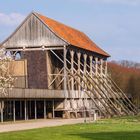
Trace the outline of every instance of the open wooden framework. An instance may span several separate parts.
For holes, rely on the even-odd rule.
[[[11,117],[14,121],[18,118],[27,120],[31,118],[37,119],[39,113],[45,118],[54,118],[59,111],[63,112],[61,117],[69,118],[71,113],[73,113],[75,117],[78,117],[78,112],[82,113],[82,117],[90,116],[97,113],[101,116],[107,117],[129,115],[133,114],[137,114],[137,109],[131,101],[116,84],[111,78],[108,74],[107,69],[107,56],[76,47],[71,44],[64,39],[60,37],[43,22],[40,22],[39,18],[35,14],[31,14],[12,35],[6,41],[2,43],[2,47],[3,47],[14,56],[18,53],[20,54],[22,59],[24,59],[24,69],[27,67],[27,70],[24,70],[23,86],[21,87],[15,87],[12,91],[8,90],[7,97],[0,95],[0,109],[1,123],[4,119],[4,114],[8,115],[8,113],[13,114],[9,118]],[[33,30],[31,30],[29,25],[32,25]],[[38,68],[40,73],[37,71],[33,71]],[[42,111],[38,113],[38,110],[42,110]],[[57,106],[62,106],[58,109]],[[39,73],[45,74],[43,76]],[[39,63],[35,62],[39,60]],[[41,109],[38,107],[41,106]],[[36,59],[36,57],[40,57]],[[45,65],[44,67],[41,65]],[[30,110],[34,110],[33,112]]]

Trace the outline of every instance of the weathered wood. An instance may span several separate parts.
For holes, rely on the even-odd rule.
[[[49,46],[61,46],[66,45],[66,42],[65,42],[57,36],[45,25],[44,24],[41,20],[36,17],[36,15],[32,14],[23,22],[23,24],[19,27],[18,27],[16,31],[5,41],[1,44],[6,48],[10,48],[21,47],[26,46],[24,47],[33,46],[44,46],[42,45]]]
[[[123,98],[123,100],[126,104],[127,105],[132,109],[132,112],[133,110],[136,115],[138,113],[137,109],[134,105],[128,98],[125,94],[116,84],[109,76],[108,79],[109,77],[109,81],[108,81],[109,83],[111,79],[111,85],[113,85],[114,89],[115,91],[116,89],[116,91],[120,97],[122,100]],[[107,79],[107,78],[106,77],[106,79]]]
[[[102,99],[100,99],[98,98],[99,101],[102,102],[103,105],[102,99],[104,99],[104,101],[107,103],[107,105],[109,105],[112,108],[113,111],[115,109],[115,112],[117,113],[117,115],[120,115],[121,113],[119,111],[116,106],[113,103],[108,97],[107,95],[106,96],[102,89],[100,87],[99,83],[96,83],[96,85],[93,85],[92,82],[90,82],[88,84],[92,85],[94,87],[94,91],[96,89],[97,92],[100,93],[99,95],[101,96]],[[83,76],[83,78],[86,77],[86,79],[88,79],[88,77],[86,76],[86,73],[84,74],[84,72],[82,72],[81,68],[80,71],[82,74]],[[107,98],[111,102],[111,104],[113,104],[113,106],[112,106],[108,103]],[[79,65],[75,61],[74,62],[76,65]],[[86,67],[87,64],[85,63],[84,67]],[[79,74],[79,78],[81,74]],[[87,84],[87,83],[85,79],[85,82]],[[106,97],[104,98],[104,94]],[[95,83],[95,81],[97,82],[96,80],[95,81],[93,81]],[[100,89],[97,89],[97,87]],[[85,72],[87,72],[86,70]],[[101,91],[102,93],[100,93]],[[69,61],[67,60],[70,63]],[[89,75],[91,75],[89,74]],[[86,89],[85,89],[86,90]],[[91,92],[92,93],[92,92]],[[98,97],[98,96],[97,96]],[[105,105],[105,104],[104,105]]]
[[[64,68],[62,68],[57,75],[56,73],[54,78],[49,85],[48,88],[54,83],[59,76],[63,76],[65,75],[61,74],[64,70]],[[50,74],[49,73],[49,75],[50,75]]]
[[[52,112],[53,120],[55,118],[55,114],[54,109],[55,111],[54,103],[54,99],[52,102]],[[65,104],[64,107],[65,109]]]
[[[1,115],[0,117],[2,124],[4,120],[3,115],[4,102],[5,101],[0,101],[0,115]]]
[[[27,102],[28,101],[24,100],[24,115],[26,121],[27,119]]]
[[[76,75],[76,76],[80,77],[84,84],[82,87],[84,87],[84,88],[86,91],[85,86],[86,85],[88,89],[87,92],[89,90],[90,91],[94,94],[94,95],[102,104],[106,109],[107,112],[112,115],[112,114],[108,109],[107,105],[98,97],[97,93],[93,93],[94,92],[96,91],[91,90],[88,82],[90,81],[86,82],[88,81],[85,81],[85,80],[82,76],[78,74],[76,70],[74,68]],[[84,74],[85,73],[81,74],[84,75]]]
[[[108,94],[112,95],[111,96],[114,100],[116,104],[120,107],[121,107],[121,108],[128,116],[130,113],[130,111],[127,107],[122,101],[121,103],[121,98],[118,98],[118,94],[114,93],[114,91],[110,88],[106,82],[107,81],[103,81],[105,80],[101,77],[99,78],[98,77],[97,75],[96,77],[98,80],[101,85],[102,83],[102,85],[108,93]],[[103,79],[101,81],[100,78],[101,78]]]
[[[35,112],[34,110],[35,114],[33,115],[35,115],[35,119],[37,119],[37,101],[35,99],[34,104],[34,108]]]
[[[87,81],[84,80],[84,79],[81,80],[84,82],[84,84],[86,84],[87,87],[88,87],[88,89],[98,100],[102,104],[106,110],[111,116],[115,115],[112,113],[112,111],[109,110],[109,105],[111,108],[112,106],[110,106],[110,104],[108,104],[107,100],[106,99],[103,95],[96,87],[94,84],[91,83],[89,80],[86,78],[87,79]],[[92,86],[94,86],[95,90],[92,90],[91,87],[89,84],[91,84]],[[84,75],[84,77],[86,77],[86,75],[83,72],[82,75]],[[78,75],[80,78],[83,78],[80,75]],[[95,90],[96,90],[96,93],[95,93]],[[104,101],[107,103],[104,103]],[[101,96],[101,98],[99,96]],[[104,101],[102,99],[104,99]],[[87,82],[87,81],[89,81]],[[100,95],[98,96],[98,95]],[[98,94],[98,95],[97,94]]]
[[[104,88],[105,88],[108,94],[111,94],[111,96],[123,110],[127,115],[129,114],[129,110],[126,110],[126,107],[122,105],[123,104],[119,102],[116,98],[116,96],[114,99],[114,93],[113,95],[114,91],[113,93],[108,90],[110,89],[107,85],[105,86],[103,81],[105,80],[102,78],[103,74],[101,71],[101,75],[98,73],[94,74],[94,73],[92,74],[96,77],[95,80],[92,78],[91,77],[91,76],[88,77],[92,80],[93,80],[93,83],[96,83],[96,85],[103,93],[105,92],[101,89]],[[113,107],[117,110],[119,111],[116,106],[110,99],[110,96],[109,99],[108,96],[109,95],[103,94],[107,97],[105,98],[108,98],[108,100],[110,100],[111,103],[112,105],[113,103]],[[100,85],[104,86],[102,87],[98,86]],[[101,78],[100,80],[98,77],[98,76]],[[89,75],[91,74],[87,72],[88,74]],[[86,66],[91,67],[89,65]]]
[[[84,90],[84,91],[92,100],[96,106],[106,118],[106,112],[104,112],[104,111],[96,102],[94,98],[90,95],[88,91]],[[72,74],[71,73],[68,69],[68,73],[69,71],[68,75],[69,73],[81,87],[84,88],[84,86],[80,83],[78,79],[76,79],[76,77]]]
[[[66,56],[67,58],[67,50],[65,45],[64,44],[63,57],[64,67],[63,65],[64,69],[64,84],[63,82],[64,86],[64,93],[65,97],[64,102],[64,107],[66,110],[66,105],[67,99],[66,95],[67,87],[67,72],[66,67],[67,69],[67,63],[66,58],[67,60]]]
[[[80,65],[81,61],[80,63],[81,56],[81,53],[79,51],[77,54],[78,61],[77,59],[78,63],[77,61],[78,65],[78,73],[80,73]],[[81,87],[82,86],[78,85],[79,96],[80,98]],[[80,82],[80,77],[79,79],[79,84]]]
[[[46,100],[44,98],[44,119],[46,119]]]
[[[130,111],[129,109],[128,110],[126,105],[123,106],[122,104],[124,103],[119,103],[119,101],[117,101],[117,99],[115,99],[117,101],[117,103],[119,103],[119,106],[121,106],[121,108],[124,110],[125,113],[128,114],[131,114],[127,112]],[[98,82],[98,80],[95,80],[96,83],[97,83],[97,87],[101,82],[100,83],[97,83]],[[95,72],[95,76],[99,75],[98,72]],[[102,77],[104,75],[103,72],[101,72],[102,73]],[[89,65],[86,66],[91,67]],[[97,69],[97,66],[95,67]],[[113,96],[113,94],[111,94]],[[120,94],[118,93],[118,94]],[[103,69],[103,68],[102,68]],[[90,74],[89,74],[90,75]],[[100,76],[101,77],[101,76]],[[108,88],[107,88],[108,89]],[[108,90],[107,90],[108,91]],[[125,110],[126,109],[126,110]]]
[[[16,118],[15,113],[15,100],[13,100],[13,119],[14,123],[16,119],[15,116]]]
[[[122,99],[124,101],[126,108],[127,106],[131,108],[131,109],[136,115],[138,112],[138,110],[135,106],[129,99],[126,95],[118,86],[112,79],[108,74],[106,75],[103,74],[103,78],[107,80],[110,85],[112,89],[112,91],[113,89],[115,93],[117,93],[116,97],[117,96],[119,96],[121,100]]]

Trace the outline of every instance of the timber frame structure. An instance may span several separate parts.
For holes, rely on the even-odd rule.
[[[0,94],[0,110],[1,122],[11,120],[30,119],[63,117],[63,118],[92,116],[96,113],[100,116],[106,117],[128,115],[133,114],[137,114],[137,109],[131,101],[116,84],[107,73],[107,59],[109,56],[106,52],[101,49],[94,43],[83,33],[70,27],[34,12],[29,15],[10,37],[1,44],[1,47],[6,49],[6,52],[14,56],[15,61],[11,63],[14,65],[13,72],[16,79],[13,89],[7,91],[7,96]]]

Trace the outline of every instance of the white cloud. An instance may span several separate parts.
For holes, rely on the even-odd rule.
[[[9,26],[14,26],[19,24],[25,17],[25,16],[19,13],[9,13],[11,14],[0,13],[0,25]]]

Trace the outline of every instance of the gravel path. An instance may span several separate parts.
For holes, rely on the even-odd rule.
[[[38,120],[22,121],[18,121],[14,123],[0,123],[0,133],[5,132],[15,131],[26,130],[38,128],[49,127],[58,126],[70,124],[84,123],[84,118],[79,118],[81,119],[77,118],[79,119],[54,119]],[[87,119],[87,122],[91,121],[89,120],[91,119]]]

